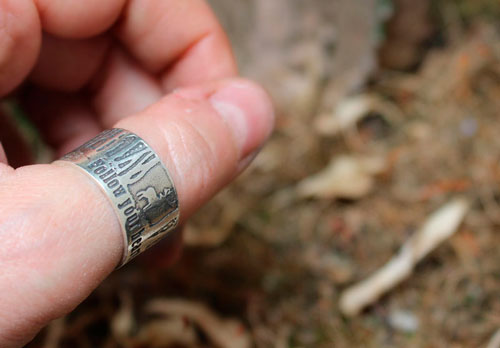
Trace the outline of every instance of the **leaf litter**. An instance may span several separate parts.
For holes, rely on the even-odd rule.
[[[489,20],[491,13],[500,13],[500,6],[484,0],[467,5],[467,0],[422,1],[412,18],[412,1],[393,0],[390,31],[378,43],[372,39],[385,23],[375,15],[379,1],[367,1],[362,9],[351,0],[300,0],[256,1],[212,0],[217,12],[230,34],[245,75],[260,80],[274,95],[278,109],[277,130],[253,165],[236,183],[219,195],[192,220],[183,257],[175,267],[165,270],[139,260],[113,274],[76,310],[41,333],[30,346],[67,347],[217,347],[228,343],[224,339],[257,347],[468,347],[495,344],[500,320],[500,187],[500,121],[500,36],[497,26]],[[403,273],[407,278],[384,295],[372,286],[365,310],[356,305],[356,316],[344,316],[341,296],[363,279],[368,279],[388,260],[406,255],[418,245]],[[441,222],[443,236],[425,233],[428,217],[450,205],[460,208]],[[437,243],[419,244],[424,233]],[[405,59],[396,61],[392,55],[405,49]],[[379,161],[375,169],[365,164],[366,159]],[[425,30],[410,32],[420,24],[425,24]],[[416,25],[402,25],[409,17]],[[384,58],[377,60],[382,43]]]

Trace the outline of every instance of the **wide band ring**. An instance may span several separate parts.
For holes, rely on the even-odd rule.
[[[140,137],[124,129],[111,129],[101,133],[96,137],[60,159],[75,164],[93,178],[108,197],[116,213],[124,235],[124,253],[119,267],[123,266],[133,258],[153,245],[160,240],[177,226],[179,219],[179,207],[177,193],[170,175],[153,149]]]

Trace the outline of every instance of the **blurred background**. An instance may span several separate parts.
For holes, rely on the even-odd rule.
[[[268,347],[500,347],[500,52],[500,2],[493,0],[210,0],[232,41],[242,74],[261,82],[273,95],[278,112],[276,132],[250,169],[229,188],[220,194],[185,227],[185,251],[176,266],[163,268],[160,253],[143,257],[113,274],[70,315],[52,323],[28,347],[214,347],[227,348]],[[396,256],[395,266],[364,283],[362,293],[352,293],[352,287],[375,273]]]

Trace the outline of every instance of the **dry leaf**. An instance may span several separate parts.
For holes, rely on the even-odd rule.
[[[121,305],[118,311],[114,315],[111,321],[111,328],[114,338],[119,342],[126,345],[129,340],[132,329],[134,325],[133,310],[133,306],[131,294],[127,292],[123,292],[120,296]]]
[[[248,348],[251,346],[250,337],[242,323],[233,319],[222,319],[204,305],[199,303],[178,299],[157,299],[148,303],[147,308],[149,312],[163,315],[171,317],[184,318],[194,322],[206,335],[213,344],[220,348]]]
[[[374,175],[381,173],[386,167],[386,159],[379,157],[363,157],[345,155],[334,158],[330,164],[320,172],[303,180],[298,184],[297,189],[299,196],[304,197],[311,197],[328,199],[337,198],[358,199],[364,196],[370,192],[374,185]]]
[[[397,105],[387,100],[384,100],[374,95],[368,94],[361,94],[346,98],[340,101],[331,113],[318,116],[315,122],[315,129],[320,135],[331,136],[351,130],[355,128],[356,124],[371,113],[376,113],[382,115],[387,122],[393,124],[399,122],[403,119],[403,114]]]
[[[199,341],[194,327],[181,317],[178,316],[164,319],[153,320],[141,328],[135,339],[140,344],[146,345],[152,348],[168,347],[174,345],[180,345],[183,347],[199,347]]]
[[[352,127],[368,113],[373,109],[374,99],[371,95],[358,95],[353,97],[345,98],[339,102],[332,114],[320,115],[315,122],[315,128],[319,134],[328,135],[333,135],[347,130]]]

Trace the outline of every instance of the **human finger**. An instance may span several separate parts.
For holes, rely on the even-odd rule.
[[[232,76],[236,73],[236,66],[228,40],[210,9],[204,1],[194,0],[179,2],[169,0],[160,2],[147,0],[135,0],[129,2],[124,10],[123,18],[117,26],[116,32],[128,49],[127,53],[115,47],[104,67],[100,72],[99,83],[93,86],[94,93],[93,104],[98,111],[103,125],[108,126],[114,122],[142,109],[160,99],[163,94],[176,88]]]
[[[111,27],[119,16],[126,0],[84,0],[34,0],[39,12],[42,25],[45,31],[59,37],[74,39],[88,38],[102,33]]]
[[[93,89],[92,105],[98,113],[101,124],[106,127],[110,127],[121,119],[143,110],[150,105],[161,99],[164,93],[158,80],[139,66],[136,62],[118,47],[111,48],[111,50],[106,63],[100,71],[100,76]]]
[[[215,78],[221,78],[233,76],[237,70],[228,39],[210,8],[204,0],[186,0],[182,1],[172,0],[157,1],[153,0],[130,0],[124,8],[122,17],[117,26],[116,32],[132,55],[137,58],[147,70],[153,73],[163,73],[163,84],[167,91],[173,88],[211,80]]]
[[[5,295],[0,297],[0,347],[19,346],[35,334],[38,329],[49,321],[70,311],[92,291],[117,264],[122,256],[123,244],[121,230],[113,209],[106,197],[90,177],[71,164],[41,165],[23,167],[15,171],[0,163],[0,233],[3,237],[0,249],[0,292]],[[181,222],[233,178],[270,134],[273,122],[272,107],[268,98],[262,90],[249,82],[234,80],[181,90],[164,98],[147,109],[117,123],[116,127],[127,129],[139,135],[157,152],[168,169],[176,186],[181,210]]]
[[[25,77],[26,77],[36,61],[39,50],[41,39],[40,24],[38,14],[36,8],[31,0],[2,0],[0,3],[0,96],[7,94],[20,84]]]
[[[59,91],[68,92],[73,92],[78,90],[85,86],[94,76],[102,64],[109,46],[110,40],[109,35],[102,35],[86,39],[82,39],[76,40],[59,38],[45,33],[43,36],[41,49],[39,57],[30,75],[30,80],[37,85]]]

